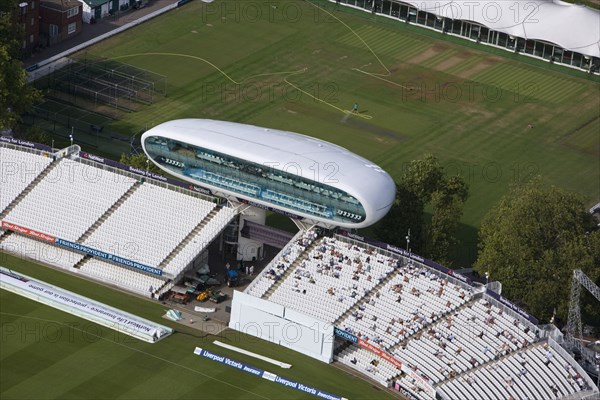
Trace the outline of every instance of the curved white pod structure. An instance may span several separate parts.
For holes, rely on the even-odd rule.
[[[383,217],[389,210],[395,198],[395,183],[389,175],[375,164],[339,146],[300,134],[232,122],[198,119],[182,119],[163,123],[147,131],[142,137],[142,145],[149,158],[159,167],[170,174],[194,184],[208,188],[218,195],[281,211],[328,226],[359,228],[371,225]]]

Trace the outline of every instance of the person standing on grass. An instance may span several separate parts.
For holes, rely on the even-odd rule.
[[[353,106],[353,113],[358,113],[358,107],[359,107],[357,102],[355,102]]]

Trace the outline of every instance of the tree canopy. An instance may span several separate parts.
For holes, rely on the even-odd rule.
[[[397,185],[396,200],[389,213],[375,228],[375,233],[378,239],[401,247],[406,246],[406,234],[410,228],[410,247],[412,251],[447,265],[451,264],[450,256],[453,246],[457,245],[456,230],[462,214],[463,205],[468,196],[468,188],[461,176],[448,176],[435,156],[429,154],[420,160],[415,160],[409,163]],[[431,218],[426,218],[425,209],[430,208],[432,213]]]
[[[26,73],[19,58],[21,44],[23,35],[21,26],[15,22],[14,17],[17,11],[17,0],[0,0],[0,131],[6,129],[13,128],[19,120],[21,114],[29,110],[40,97],[39,91],[26,83]]]
[[[592,217],[585,209],[583,199],[574,193],[544,184],[540,177],[526,184],[512,189],[484,219],[480,231],[480,249],[475,268],[481,275],[489,271],[489,279],[503,282],[503,295],[522,306],[542,321],[549,321],[556,309],[557,322],[565,322],[568,314],[569,299],[573,269],[580,269],[596,282],[600,277],[600,233]],[[583,311],[588,317],[596,320],[600,314],[596,302],[595,306],[583,304]]]
[[[141,153],[139,154],[135,154],[131,155],[123,153],[120,158],[120,163],[134,167],[145,171],[147,167],[149,171],[157,174],[164,175],[163,171],[158,168],[154,163],[149,161],[145,154]]]

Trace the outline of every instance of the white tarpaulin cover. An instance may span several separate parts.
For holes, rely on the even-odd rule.
[[[214,308],[207,308],[196,306],[194,309],[194,311],[202,313],[212,313],[216,311],[216,309]]]
[[[1,288],[91,321],[148,342],[153,343],[171,334],[172,329],[93,300],[29,277],[25,275],[0,267],[0,284]]]

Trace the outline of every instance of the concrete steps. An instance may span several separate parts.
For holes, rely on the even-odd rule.
[[[80,238],[78,238],[77,243],[83,243],[120,207],[141,185],[141,182],[136,182],[133,186],[129,188],[127,192],[126,192],[96,221],[89,227],[87,231],[82,234]]]
[[[268,300],[271,296],[281,285],[297,268],[305,258],[314,248],[321,244],[323,239],[322,238],[315,241],[302,252],[290,266],[286,271],[282,277],[273,285],[269,289],[269,290],[261,297]]]
[[[158,266],[159,269],[164,269],[181,251],[195,236],[196,234],[200,232],[213,217],[219,212],[220,208],[216,207],[211,210],[211,211],[196,227],[191,230],[189,234],[185,237],[183,241],[178,244],[165,258]]]
[[[92,256],[88,254],[89,255],[86,255],[78,262],[73,266],[73,268],[78,269],[80,269],[82,265],[90,259],[92,258]]]
[[[446,384],[454,380],[459,379],[469,374],[473,373],[486,367],[492,364],[499,362],[504,359],[508,357],[516,355],[516,354],[524,352],[537,346],[538,347],[542,346],[541,342],[536,342],[530,344],[526,347],[520,349],[486,362],[466,371],[456,375],[452,378],[446,379],[433,385],[436,387],[441,385]]]
[[[382,288],[390,281],[396,277],[400,271],[399,267],[388,274],[385,278],[366,294],[361,297],[356,303],[336,320],[333,325],[336,326],[340,324],[344,319],[351,315],[354,311],[358,310],[359,307],[362,303],[365,297],[372,293],[376,293]]]
[[[57,159],[50,163],[46,167],[26,188],[0,213],[0,221],[4,219],[21,201],[24,198],[34,189],[36,185],[44,179],[59,163],[61,159]]]
[[[419,335],[423,332],[434,326],[441,321],[443,321],[444,317],[450,314],[454,314],[460,312],[465,308],[470,307],[477,299],[471,299],[471,300],[460,306],[446,313],[441,316],[431,324],[426,325],[412,334],[404,338],[404,339],[388,349],[388,353],[394,353],[395,350],[402,346],[403,343],[409,341],[417,335]]]

